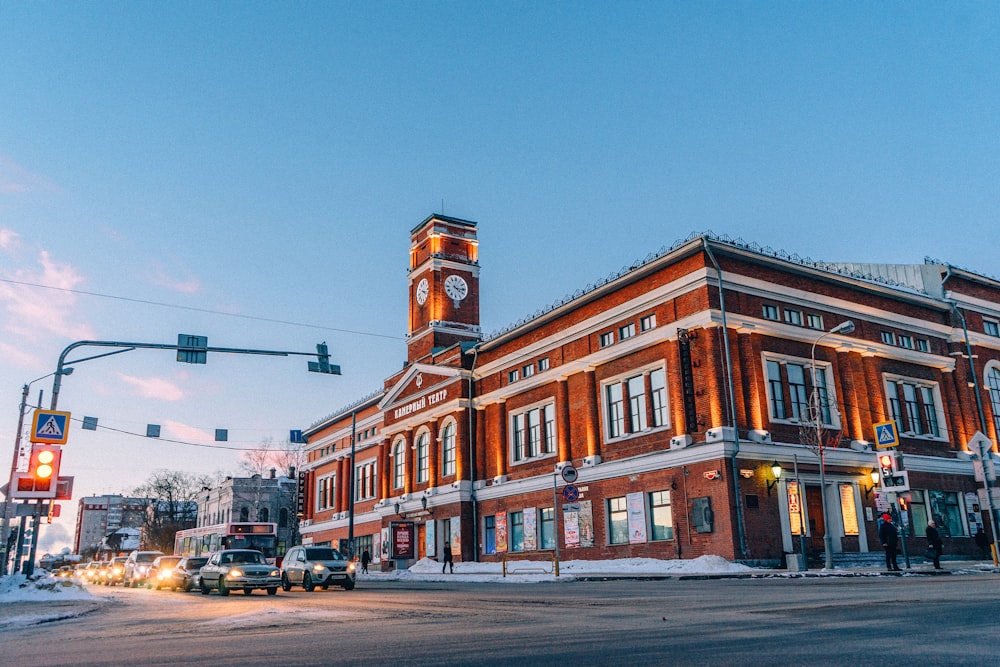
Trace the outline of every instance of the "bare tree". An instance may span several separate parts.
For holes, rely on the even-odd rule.
[[[159,550],[169,553],[173,551],[174,538],[176,531],[195,526],[197,517],[197,495],[202,489],[213,485],[213,480],[208,476],[179,471],[157,470],[141,485],[134,490],[135,495],[150,499],[143,526],[143,548]]]

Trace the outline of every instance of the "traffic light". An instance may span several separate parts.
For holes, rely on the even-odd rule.
[[[35,443],[32,449],[28,472],[34,484],[34,491],[48,491],[55,488],[55,484],[58,478],[62,450],[61,446]]]
[[[878,455],[881,479],[885,486],[885,480],[891,479],[896,471],[896,459],[894,453],[885,452]]]
[[[902,467],[899,461],[899,455],[897,451],[887,451],[879,454],[878,459],[880,474],[880,487],[883,492],[903,492],[909,490],[908,472],[901,470]]]

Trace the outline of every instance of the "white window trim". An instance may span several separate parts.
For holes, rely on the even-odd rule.
[[[317,478],[315,485],[315,504],[314,502],[315,511],[328,511],[336,508],[337,473],[334,472]],[[328,480],[332,481],[331,488],[331,492],[328,496],[326,506],[320,506],[321,495],[320,490],[324,484],[326,484]]]
[[[358,462],[355,466],[355,473],[356,477],[355,482],[355,502],[362,501],[371,500],[377,497],[378,493],[378,464],[376,458],[371,458]],[[360,496],[360,485],[358,483],[363,476],[360,472],[367,466],[371,466],[372,470],[372,491],[371,495],[365,496]]]
[[[917,434],[911,431],[901,431],[899,435],[911,438],[932,441],[945,442],[949,440],[947,420],[944,413],[940,385],[935,381],[895,374],[883,373],[883,394],[887,411],[887,416],[891,417],[891,408],[889,404],[889,398],[888,385],[900,383],[912,385],[917,388],[924,387],[931,389],[934,398],[937,423],[940,435],[936,436],[928,434]],[[898,423],[897,428],[902,429],[903,425]]]
[[[604,442],[609,443],[619,442],[661,431],[670,430],[671,424],[669,374],[664,363],[660,362],[636,368],[602,380],[600,387],[600,408]],[[664,407],[666,414],[664,426],[654,426],[647,424],[646,430],[611,437],[607,401],[607,386],[625,382],[630,378],[640,375],[647,375],[657,370],[663,370],[665,377],[664,400]],[[645,394],[647,402],[647,408],[651,407],[650,402],[653,396]],[[623,404],[627,420],[629,407],[627,402]]]
[[[406,482],[406,472],[407,450],[406,441],[404,437],[399,437],[392,442],[390,449],[390,464],[391,468],[390,475],[390,479],[393,489],[401,489],[405,488]],[[397,456],[395,455],[398,449],[402,456],[402,474],[400,477],[398,486],[396,484]]]
[[[767,361],[773,361],[783,365],[790,363],[804,367],[806,372],[810,374],[809,380],[811,384],[812,360],[793,356],[770,352],[764,352],[761,357],[764,382],[764,389],[766,401],[765,407],[768,420],[772,423],[798,425],[811,422],[793,418],[779,419],[771,417],[771,411],[772,397],[770,383],[767,377]],[[838,430],[842,428],[841,417],[835,383],[832,373],[832,364],[822,360],[816,359],[816,372],[824,375],[827,392],[827,398],[830,403],[830,423],[823,424],[823,427],[832,430]],[[811,391],[807,395],[807,403],[811,398]]]
[[[418,430],[414,435],[412,448],[414,453],[413,473],[414,477],[414,484],[423,484],[430,481],[430,470],[431,448],[435,443],[431,443],[430,430],[426,426]],[[421,437],[426,435],[427,444],[427,465],[425,478],[421,479],[420,457],[419,444]]]
[[[507,460],[510,467],[520,466],[549,458],[555,458],[558,454],[558,419],[555,413],[556,400],[553,396],[510,411],[507,416]],[[535,409],[540,409],[543,416],[546,405],[552,405],[554,414],[553,431],[553,437],[555,441],[552,445],[552,452],[543,452],[535,456],[528,456],[516,461],[514,455],[515,435],[514,420],[516,416],[524,415]],[[541,433],[544,439],[545,424],[544,419],[540,424]]]
[[[439,461],[440,466],[439,475],[442,477],[451,476],[457,474],[458,434],[458,426],[457,421],[452,417],[448,417],[442,424],[439,431],[440,437],[440,442],[438,446],[440,446]],[[444,441],[444,434],[450,425],[453,429],[453,437],[455,445],[452,465],[454,469],[450,472],[445,472]]]

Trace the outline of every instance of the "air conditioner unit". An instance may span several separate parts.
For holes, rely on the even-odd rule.
[[[727,441],[735,441],[736,437],[736,430],[732,427],[716,427],[706,431],[705,438],[705,443],[713,443]]]
[[[862,440],[852,440],[848,446],[853,450],[861,452],[866,452],[871,451],[871,446],[869,442]]]
[[[748,432],[748,438],[751,442],[767,444],[772,443],[771,433],[768,431],[760,429],[753,429]]]
[[[675,436],[670,439],[670,449],[672,450],[684,448],[692,444],[693,440],[692,436],[688,434],[682,434],[684,435]]]

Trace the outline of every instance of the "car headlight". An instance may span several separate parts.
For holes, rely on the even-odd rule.
[[[313,567],[313,571],[319,573],[320,573],[326,570],[325,566],[321,564],[315,564]]]
[[[354,572],[356,569],[356,565],[354,562],[350,562],[347,567],[348,572]]]
[[[231,577],[239,577],[243,576],[243,574],[241,570],[234,568],[229,571],[226,576]]]
[[[138,574],[145,574],[149,567],[145,566],[141,566],[141,565],[135,568]]]
[[[273,570],[269,573],[270,578],[271,577],[278,577],[280,576],[280,572],[277,569]]]

